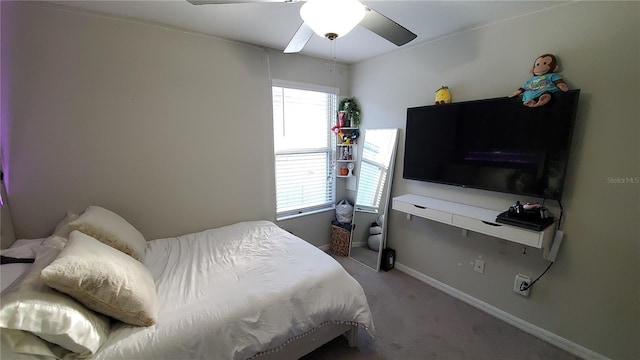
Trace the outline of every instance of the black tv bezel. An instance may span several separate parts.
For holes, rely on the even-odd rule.
[[[569,95],[573,96],[573,104],[569,121],[569,130],[567,135],[566,152],[562,159],[564,166],[561,170],[561,182],[556,192],[557,196],[547,196],[543,193],[537,193],[510,191],[507,189],[499,189],[437,180],[414,177],[406,175],[407,152],[406,152],[408,131],[409,111],[412,109],[420,109],[453,105],[461,106],[461,105],[481,102],[502,100],[511,102],[514,101],[522,102],[519,98],[500,97],[466,101],[449,104],[431,105],[426,106],[412,107],[407,109],[407,117],[405,125],[405,139],[403,161],[403,179],[419,181],[429,183],[440,184],[463,188],[475,189],[506,194],[512,194],[548,200],[554,200],[561,201],[565,189],[566,177],[571,151],[571,146],[573,142],[573,136],[577,114],[580,94],[580,89],[572,89],[564,93],[558,93],[559,96]],[[528,108],[522,105],[525,112]]]

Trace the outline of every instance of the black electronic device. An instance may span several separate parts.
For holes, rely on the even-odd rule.
[[[540,232],[555,222],[554,218],[547,215],[546,210],[542,208],[531,211],[515,212],[512,207],[508,210],[497,215],[496,222],[499,223],[521,227]]]
[[[407,109],[403,178],[473,188],[551,199],[560,200],[562,192],[580,90],[570,90],[566,92],[556,92],[548,104],[535,108],[524,106],[519,98],[497,98],[411,108]]]
[[[388,271],[394,268],[395,264],[395,250],[390,248],[386,248],[382,250],[382,258],[380,266],[382,270],[387,271]]]

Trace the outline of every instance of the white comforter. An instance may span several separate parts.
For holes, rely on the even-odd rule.
[[[241,223],[175,238],[153,240],[148,243],[146,263],[154,277],[162,306],[155,326],[143,328],[120,324],[112,328],[112,334],[98,352],[96,359],[138,358],[155,359],[246,359],[261,351],[278,347],[290,339],[326,322],[354,322],[369,330],[373,330],[372,318],[363,289],[335,260],[315,247],[267,221]]]

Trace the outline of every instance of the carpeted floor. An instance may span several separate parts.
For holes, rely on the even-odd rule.
[[[363,286],[372,311],[376,328],[375,337],[370,337],[364,330],[360,330],[358,336],[359,344],[358,348],[349,348],[345,337],[339,337],[304,357],[303,360],[346,359],[385,359],[412,360],[442,359],[461,360],[469,359],[506,360],[532,360],[579,359],[574,356],[434,288],[397,270],[386,272],[375,272],[349,258],[335,257],[356,280]]]

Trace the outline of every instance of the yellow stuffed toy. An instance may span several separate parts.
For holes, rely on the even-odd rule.
[[[450,92],[447,86],[442,86],[441,88],[436,91],[435,102],[435,104],[440,104],[451,103],[452,100]]]

